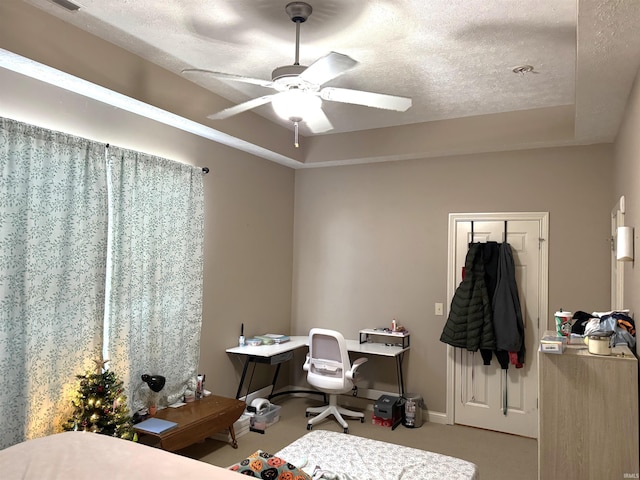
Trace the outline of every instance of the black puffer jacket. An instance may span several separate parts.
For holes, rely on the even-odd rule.
[[[456,291],[452,300],[449,316],[445,324],[440,338],[442,342],[474,352],[479,349],[494,350],[496,346],[492,318],[492,305],[485,281],[485,274],[483,254],[483,244],[473,243],[469,248],[465,261],[465,276]]]

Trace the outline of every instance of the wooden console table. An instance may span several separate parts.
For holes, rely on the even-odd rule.
[[[178,426],[160,434],[155,434],[144,431],[138,432],[159,439],[161,449],[175,451],[201,441],[222,430],[228,430],[231,435],[233,449],[238,447],[235,435],[233,424],[242,414],[246,407],[245,402],[230,398],[211,395],[176,408],[166,408],[158,412],[155,417],[178,423]]]

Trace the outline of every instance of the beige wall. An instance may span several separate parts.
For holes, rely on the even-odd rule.
[[[204,179],[205,203],[205,247],[203,313],[200,366],[201,372],[207,375],[207,388],[221,395],[235,396],[240,368],[224,350],[236,344],[242,321],[250,334],[288,330],[290,317],[293,225],[294,170],[266,161],[150,120],[126,112],[0,68],[0,116],[5,117],[192,164],[211,168]],[[264,373],[257,378],[264,381]]]
[[[219,159],[213,169],[215,180],[206,191],[207,219],[205,227],[205,243],[204,301],[200,367],[207,376],[207,388],[219,395],[235,396],[242,365],[239,357],[226,354],[224,349],[237,345],[241,323],[245,325],[245,335],[250,336],[273,332],[288,332],[290,327],[293,232],[293,199],[294,171],[261,159],[243,158],[237,153],[230,157]],[[269,384],[272,373],[269,368],[259,368],[251,390]]]
[[[637,226],[640,209],[637,160],[640,99],[636,88],[616,150],[616,174],[614,183],[612,146],[572,147],[447,157],[358,166],[292,170],[130,114],[91,101],[0,69],[0,115],[211,168],[204,187],[207,201],[204,299],[201,371],[207,374],[208,388],[222,395],[235,395],[240,364],[223,350],[236,342],[242,321],[249,336],[269,330],[305,334],[315,325],[337,328],[354,338],[360,328],[388,324],[394,315],[412,331],[412,348],[406,359],[407,388],[424,396],[430,411],[445,412],[445,347],[438,340],[445,317],[434,316],[434,302],[446,302],[447,215],[451,212],[550,211],[549,313],[560,307],[569,310],[601,310],[609,305],[609,210],[619,194],[626,194],[629,206],[628,222]],[[61,22],[19,1],[0,2],[0,46],[168,110],[180,106],[185,116],[197,121],[229,103],[162,69]],[[293,158],[300,153],[292,150],[290,133],[250,113],[215,125],[230,134],[241,132],[260,145]],[[372,387],[393,391],[396,372],[388,363],[371,360],[363,371]],[[633,267],[627,269],[627,296],[632,306],[639,281]],[[338,152],[349,148],[337,136],[330,147]],[[302,381],[298,363],[292,365],[293,382]],[[322,148],[312,150],[312,161],[322,161]],[[309,141],[316,148],[329,138]],[[387,146],[398,140],[381,138]],[[265,382],[263,374],[256,388]]]
[[[221,395],[234,395],[241,366],[238,358],[228,356],[223,349],[236,343],[242,321],[249,336],[269,330],[305,334],[311,326],[320,325],[341,329],[348,337],[356,337],[359,328],[388,324],[393,315],[412,332],[412,351],[406,356],[407,388],[424,396],[430,411],[445,411],[445,346],[437,340],[445,318],[434,316],[434,302],[446,302],[447,215],[451,212],[550,211],[550,313],[560,307],[567,309],[598,310],[608,306],[608,217],[612,202],[611,146],[573,147],[488,154],[295,171],[237,151],[1,69],[0,80],[3,85],[1,115],[213,169],[204,182],[207,205],[205,279],[201,367],[210,388]],[[387,361],[371,360],[367,365],[369,387],[394,391],[395,371]],[[301,382],[297,361],[292,367],[292,382]],[[263,386],[268,377],[264,371],[254,386]]]
[[[635,243],[635,257],[637,260],[639,252],[638,248],[640,235],[640,165],[640,123],[640,75],[638,75],[628,101],[624,119],[615,144],[615,171],[613,195],[610,201],[612,206],[620,196],[625,195],[626,205],[625,224],[635,227],[634,235]],[[640,299],[638,295],[640,288],[640,272],[636,265],[637,261],[633,263],[624,264],[625,272],[624,278],[625,284],[624,293],[625,307],[637,314],[640,307]]]
[[[446,346],[438,340],[446,317],[434,315],[434,302],[446,302],[448,213],[457,212],[546,211],[550,213],[549,262],[549,319],[557,308],[590,311],[609,308],[609,213],[611,208],[612,148],[609,144],[486,154],[364,165],[301,170],[296,171],[294,236],[293,333],[305,335],[312,326],[340,329],[347,337],[356,338],[360,328],[390,325],[393,316],[411,331],[411,349],[405,360],[407,390],[423,395],[429,410],[445,412]],[[365,387],[394,391],[394,364],[371,360],[362,367]],[[527,360],[535,361],[531,351]]]

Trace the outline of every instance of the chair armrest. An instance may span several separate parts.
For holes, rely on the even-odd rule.
[[[352,363],[352,370],[354,370],[358,368],[359,366],[368,361],[368,358],[362,357],[360,358],[359,358]]]
[[[310,368],[310,356],[307,352],[305,363],[303,365],[303,370],[308,372]]]
[[[354,361],[351,366],[351,369],[345,374],[346,378],[351,379],[349,380],[354,380],[356,376],[356,371],[363,363],[367,362],[368,358],[362,357]]]

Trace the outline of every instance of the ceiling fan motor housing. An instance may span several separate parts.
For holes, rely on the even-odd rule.
[[[272,81],[276,82],[277,80],[287,79],[287,77],[298,77],[305,69],[306,71],[307,66],[297,65],[287,65],[278,67],[272,71]],[[282,81],[277,83],[283,83]]]

